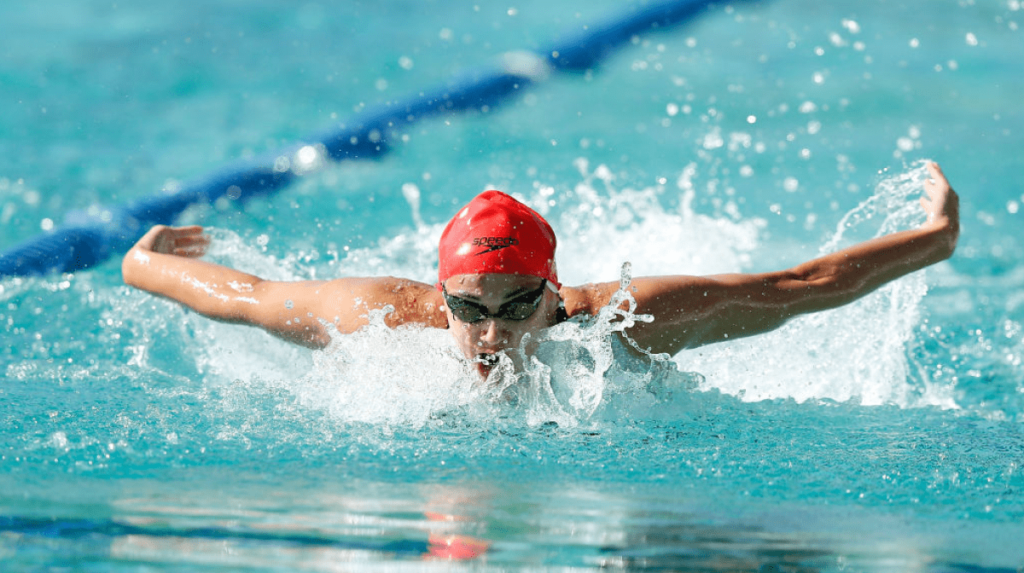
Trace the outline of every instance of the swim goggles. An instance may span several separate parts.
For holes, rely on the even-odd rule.
[[[459,321],[470,323],[477,323],[487,318],[497,318],[514,321],[522,321],[533,315],[541,303],[547,283],[547,279],[542,279],[540,286],[535,290],[526,292],[502,304],[495,313],[491,313],[484,305],[461,298],[449,295],[443,283],[442,288],[445,303]]]

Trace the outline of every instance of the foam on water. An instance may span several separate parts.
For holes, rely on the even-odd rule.
[[[162,332],[177,323],[181,342],[210,386],[229,388],[220,395],[226,409],[244,411],[246,399],[284,400],[276,407],[323,414],[326,424],[364,423],[420,427],[439,415],[456,411],[472,420],[511,416],[531,426],[553,421],[564,427],[598,424],[627,410],[635,417],[686,416],[693,388],[727,393],[749,401],[772,399],[853,401],[865,404],[956,407],[949,383],[930,380],[925,370],[907,360],[921,319],[920,303],[927,289],[923,272],[894,282],[848,307],[796,319],[773,333],[682,352],[674,357],[648,357],[623,370],[630,353],[615,347],[614,335],[633,320],[657,320],[633,314],[633,300],[624,289],[597,318],[567,322],[523,343],[537,344],[536,352],[510,351],[523,366],[517,373],[508,355],[483,384],[443,330],[385,327],[382,313],[372,314],[369,326],[352,335],[336,336],[329,348],[311,354],[248,328],[213,323],[175,309],[173,316],[140,318],[136,328]],[[576,161],[582,178],[571,190],[559,192],[538,183],[524,200],[551,217],[559,238],[559,266],[567,284],[619,278],[625,286],[631,274],[703,274],[749,270],[765,221],[732,214],[713,216],[692,211],[694,166],[687,166],[676,181],[677,192],[664,184],[640,189],[615,187],[615,177],[605,165],[593,169],[583,159]],[[417,227],[315,268],[299,253],[279,259],[265,253],[267,238],[261,236],[253,247],[229,231],[215,230],[210,258],[278,281],[333,276],[396,275],[431,282],[436,271],[436,243],[445,222],[430,225],[418,221]],[[921,166],[882,181],[873,195],[845,216],[821,251],[831,251],[853,241],[913,226],[922,217],[916,200],[925,169]],[[130,312],[148,295],[131,294]],[[419,206],[415,192],[404,190],[414,210]],[[664,207],[678,198],[677,210]]]
[[[307,373],[270,377],[267,372],[253,372],[262,361],[254,355],[236,369],[224,362],[210,369],[212,374],[233,376],[236,389],[223,392],[222,406],[232,411],[245,408],[234,403],[244,396],[262,396],[285,402],[274,410],[291,409],[323,413],[329,425],[359,423],[387,426],[423,427],[439,416],[456,415],[471,423],[489,424],[497,417],[513,418],[532,426],[553,422],[562,427],[574,427],[611,416],[609,410],[636,409],[638,393],[647,407],[672,397],[671,389],[694,389],[693,376],[677,372],[667,356],[631,355],[614,336],[634,321],[647,318],[633,314],[635,303],[624,288],[597,317],[571,320],[523,341],[522,347],[501,353],[499,362],[486,380],[481,380],[470,362],[463,360],[450,335],[443,330],[412,327],[389,328],[383,320],[391,308],[369,312],[369,325],[352,334],[335,334],[326,350],[312,352],[312,366]]]

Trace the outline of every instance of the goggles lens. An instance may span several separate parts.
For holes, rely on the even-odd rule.
[[[442,291],[447,306],[458,320],[468,323],[476,323],[488,318],[497,318],[514,321],[520,321],[525,320],[534,314],[542,301],[547,280],[543,278],[540,286],[536,289],[522,294],[502,304],[495,313],[491,314],[485,306],[478,303],[450,295],[442,283]]]

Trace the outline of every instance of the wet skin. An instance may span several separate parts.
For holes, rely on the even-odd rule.
[[[541,330],[555,324],[560,297],[551,289],[545,287],[541,302],[536,311],[526,319],[518,321],[490,316],[475,323],[464,322],[458,319],[445,304],[444,308],[448,321],[449,329],[464,357],[474,362],[481,376],[486,377],[497,362],[496,354],[505,350],[518,348],[526,334],[534,335]],[[540,286],[542,279],[525,275],[478,274],[474,275],[454,275],[444,282],[448,295],[482,305],[491,314],[497,313],[502,305],[536,289]],[[510,353],[513,360],[518,361],[518,353]]]

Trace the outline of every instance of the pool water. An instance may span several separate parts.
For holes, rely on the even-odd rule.
[[[1024,264],[1020,231],[1024,193],[1016,168],[1024,141],[1023,4],[1017,0],[916,2],[776,0],[716,7],[689,25],[644,35],[587,74],[554,75],[502,107],[416,123],[380,161],[336,163],[239,212],[223,205],[192,208],[182,220],[208,226],[215,243],[209,258],[273,279],[300,279],[389,274],[433,282],[437,237],[454,210],[484,188],[506,189],[545,213],[558,233],[560,279],[568,284],[619,279],[620,274],[712,273],[786,268],[830,249],[921,222],[917,201],[925,158],[939,161],[962,198],[963,236],[954,258],[890,285],[848,307],[796,320],[772,334],[681,352],[650,367],[616,364],[602,321],[554,328],[545,344],[560,358],[500,396],[476,383],[446,333],[371,326],[317,353],[294,347],[254,330],[211,322],[122,284],[118,260],[80,273],[0,281],[0,560],[3,571],[325,571],[363,569],[652,569],[688,571],[1016,571],[1024,564]],[[438,2],[109,2],[49,0],[0,7],[0,249],[59,226],[66,214],[149,196],[234,161],[289,145],[375,104],[417,93],[513,50],[539,50],[561,33],[624,8],[614,1],[460,5]]]

